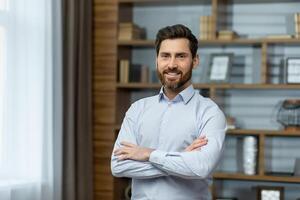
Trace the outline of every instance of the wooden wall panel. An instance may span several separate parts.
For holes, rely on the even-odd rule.
[[[114,139],[115,109],[115,101],[116,95],[115,78],[117,58],[117,43],[116,39],[117,33],[117,20],[118,16],[117,11],[117,0],[94,0],[93,5],[93,140],[94,156],[94,200],[112,200],[114,197],[114,180],[110,171],[110,160],[111,152],[113,147]]]

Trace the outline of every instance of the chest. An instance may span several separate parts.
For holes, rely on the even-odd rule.
[[[196,110],[193,109],[193,107],[178,103],[176,104],[164,104],[157,107],[151,107],[145,110],[138,123],[137,137],[138,143],[142,146],[168,151],[182,151],[198,137],[199,137],[198,128],[199,127]]]

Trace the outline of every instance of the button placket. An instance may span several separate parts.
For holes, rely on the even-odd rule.
[[[164,115],[163,114],[161,125],[159,131],[160,131],[159,135],[159,139],[158,144],[160,147],[163,145],[165,136],[163,133],[163,130],[165,130],[165,127],[167,123],[169,114],[169,110],[171,106],[171,102],[168,102],[167,105]]]

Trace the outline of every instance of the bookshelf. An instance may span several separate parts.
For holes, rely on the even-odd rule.
[[[292,38],[294,39],[270,39],[264,38],[266,39],[244,39],[224,40],[217,40],[219,39],[211,40],[199,40],[199,47],[205,46],[218,45],[233,45],[231,46],[238,45],[255,45],[260,46],[264,43],[273,44],[296,44],[294,45],[300,44],[300,39]],[[154,40],[141,40],[135,39],[137,40],[118,40],[118,46],[129,46],[136,47],[134,46],[149,47],[154,47]]]
[[[259,90],[266,89],[273,89],[280,90],[291,89],[295,90],[299,89],[299,85],[276,84],[199,84],[195,83],[197,84],[193,84],[195,89],[250,89],[254,90],[259,89]],[[162,86],[158,83],[116,83],[116,87],[118,88],[131,89],[158,89]]]
[[[179,13],[192,6],[202,5],[195,23],[193,16],[185,19],[188,26],[194,27],[197,33],[199,26],[199,18],[201,14],[214,16],[216,30],[219,30],[219,22],[224,18],[222,8],[232,7],[234,12],[240,13],[244,11],[235,10],[234,5],[250,4],[251,6],[257,4],[267,4],[272,6],[273,2],[287,4],[294,1],[273,0],[253,1],[239,0],[235,1],[215,0],[203,0],[199,1],[193,0],[114,0],[110,1],[104,0],[95,0],[94,19],[95,28],[94,33],[95,40],[94,69],[94,104],[96,108],[94,112],[95,152],[95,199],[123,199],[123,192],[128,183],[128,179],[116,179],[111,177],[109,170],[109,151],[112,146],[125,112],[134,98],[135,94],[159,91],[160,83],[121,83],[117,82],[119,59],[127,59],[134,62],[137,51],[150,50],[154,48],[154,38],[150,30],[156,31],[161,25],[159,21],[154,20],[150,23],[159,24],[155,28],[151,24],[143,23],[135,19],[136,9],[147,10],[156,9],[155,13],[163,18],[167,16],[162,14],[169,7],[177,9]],[[199,41],[199,54],[209,54],[211,49],[223,50],[228,48],[257,49],[259,53],[255,55],[249,55],[254,58],[259,57],[257,66],[259,76],[256,81],[249,83],[238,82],[222,84],[202,83],[195,83],[195,88],[201,90],[203,94],[217,100],[226,112],[226,102],[228,98],[228,92],[241,92],[242,94],[258,92],[260,94],[276,92],[280,95],[287,91],[289,95],[299,97],[300,84],[289,85],[273,82],[270,73],[273,68],[273,49],[283,46],[299,48],[300,44],[300,38],[276,39],[262,36],[254,38],[244,36],[231,40],[220,40],[214,35],[212,39]],[[238,182],[242,181],[280,183],[299,183],[299,179],[295,177],[277,177],[264,174],[264,141],[271,137],[280,137],[299,138],[299,133],[270,130],[257,127],[257,129],[240,129],[228,131],[228,135],[242,137],[248,135],[254,135],[260,138],[259,164],[258,174],[250,176],[240,173],[219,172],[214,174],[214,180],[224,182],[231,180]],[[118,33],[118,23],[123,22],[134,22],[148,29],[150,35],[146,39],[122,40],[116,40]],[[181,15],[175,20],[182,24],[181,18],[191,14]],[[246,22],[251,27],[256,26],[255,22]],[[256,14],[242,14],[248,17]],[[265,28],[258,23],[258,29]],[[218,191],[214,191],[214,196],[218,196]],[[227,25],[228,30],[233,27],[231,25]],[[249,56],[247,51],[245,58]],[[281,54],[276,51],[274,54]]]
[[[297,183],[299,184],[300,182],[300,178],[290,177],[271,176],[263,175],[248,175],[237,173],[216,173],[212,176],[216,179],[223,179],[237,180],[256,181],[261,181],[278,182]]]

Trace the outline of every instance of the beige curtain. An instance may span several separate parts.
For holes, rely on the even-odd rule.
[[[93,200],[93,180],[92,175],[93,171],[92,150],[92,101],[91,97],[92,87],[91,61],[92,57],[91,43],[92,39],[92,0],[62,0],[63,52],[63,173],[62,200]]]

